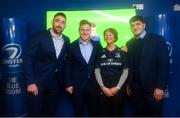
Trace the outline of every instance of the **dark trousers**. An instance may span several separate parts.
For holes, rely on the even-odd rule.
[[[96,108],[97,102],[97,94],[96,90],[92,87],[87,87],[79,89],[74,89],[74,91],[72,95],[72,98],[74,110],[74,114],[76,117],[80,117],[85,116],[85,110],[87,110],[88,116],[96,116],[96,110],[97,106]]]
[[[43,90],[39,89],[38,94],[37,96],[33,96],[33,95],[29,93],[28,96],[29,101],[28,102],[28,108],[29,116],[55,116],[57,110],[58,104],[58,102],[60,95],[58,91],[59,90],[53,89],[55,90]]]
[[[112,97],[108,97],[104,94],[101,92],[99,99],[98,111],[98,115],[102,117],[119,117],[117,116],[122,117],[123,115],[124,108],[124,104],[126,96],[126,95],[124,91],[119,91],[116,95]]]
[[[162,110],[163,104],[163,100],[162,100],[158,102],[154,99],[154,97],[153,92],[155,91],[151,92],[147,92],[149,93],[143,91],[142,86],[139,84],[135,85],[132,89],[131,87],[132,94],[131,92],[131,99],[134,111],[134,115],[137,117],[138,116],[148,117],[146,116],[154,117],[152,116],[161,117],[162,115]]]

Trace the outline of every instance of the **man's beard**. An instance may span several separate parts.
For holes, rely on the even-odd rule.
[[[63,32],[63,29],[61,27],[58,27],[59,28],[58,30],[56,29],[57,27],[56,28],[53,28],[53,30],[56,34],[61,34]],[[59,29],[60,29],[60,30]]]

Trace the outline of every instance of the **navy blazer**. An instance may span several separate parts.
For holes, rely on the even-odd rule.
[[[146,92],[153,92],[155,88],[166,89],[169,75],[169,61],[168,48],[166,42],[165,44],[165,39],[161,36],[154,34],[147,33],[144,38],[144,42],[140,56],[139,70],[140,76],[139,74],[139,78],[143,87]],[[127,42],[128,53],[130,69],[129,81],[130,87],[133,83],[133,76],[132,74],[134,70],[133,66],[132,66],[134,62],[133,57],[134,49],[136,48],[134,45],[135,41],[133,37],[132,39]]]
[[[62,80],[62,76],[64,69],[65,55],[68,49],[69,45],[70,42],[68,37],[64,35],[63,34],[64,44],[58,58],[56,58],[56,54],[55,49],[53,42],[52,36],[51,35],[50,30],[46,30],[48,31],[40,32],[34,35],[30,41],[29,41],[27,50],[26,54],[25,65],[25,75],[27,79],[27,84],[31,84],[33,83],[37,84],[38,87],[43,88],[56,88],[58,85],[57,80],[54,79],[56,75],[55,74],[56,69],[59,70],[57,71],[59,80],[58,80],[61,84]]]
[[[101,48],[102,48],[99,42],[96,42],[91,40],[91,42],[93,46],[93,48],[91,56],[89,61],[87,64],[83,57],[80,50],[79,44],[79,40],[76,40],[70,45],[69,50],[67,57],[65,73],[65,83],[66,87],[73,86],[75,88],[81,88],[85,87],[89,84],[96,82],[94,75],[95,64],[97,59],[97,56]]]

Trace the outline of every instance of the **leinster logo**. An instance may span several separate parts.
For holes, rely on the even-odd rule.
[[[168,47],[169,54],[170,60],[170,64],[174,63],[173,62],[171,55],[172,57],[172,44],[170,42],[166,42],[166,43]]]
[[[115,56],[116,58],[120,58],[121,57],[120,53],[116,53]]]
[[[10,67],[15,67],[22,63],[23,62],[21,57],[22,49],[20,45],[19,44],[11,43],[12,44],[8,44],[3,47],[1,53],[2,58],[1,63],[5,65],[12,66]]]

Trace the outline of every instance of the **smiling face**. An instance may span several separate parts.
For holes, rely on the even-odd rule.
[[[106,41],[107,45],[114,44],[118,39],[118,33],[116,29],[113,28],[109,28],[105,30],[104,33],[104,40]]]
[[[132,33],[137,37],[139,36],[144,32],[145,28],[145,23],[142,22],[138,20],[137,21],[131,22],[130,25]]]
[[[84,24],[80,26],[79,31],[81,40],[86,41],[88,41],[90,39],[91,35],[91,26],[88,24]]]
[[[52,24],[52,29],[53,29],[55,34],[59,35],[60,34],[64,31],[66,24],[66,19],[62,16],[58,15],[60,16],[57,16],[53,19]]]
[[[107,44],[111,44],[115,43],[115,38],[114,34],[109,31],[107,31],[106,33],[105,31],[104,38]]]

